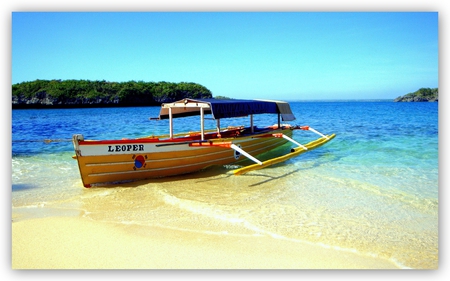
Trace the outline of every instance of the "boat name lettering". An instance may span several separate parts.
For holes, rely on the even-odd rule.
[[[129,144],[127,145],[109,145],[108,148],[108,152],[117,152],[134,151],[144,151],[144,145],[142,144],[135,144],[133,145]]]

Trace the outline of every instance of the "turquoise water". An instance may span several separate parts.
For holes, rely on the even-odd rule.
[[[187,231],[208,233],[212,235],[267,235],[274,238],[312,243],[342,251],[350,251],[386,259],[403,268],[438,268],[438,103],[350,102],[292,102],[291,107],[298,120],[287,122],[294,125],[308,125],[325,134],[336,133],[336,138],[326,145],[280,164],[240,176],[231,176],[229,172],[234,166],[216,167],[188,176],[141,182],[111,187],[107,186],[86,189],[82,186],[70,139],[73,133],[81,133],[88,139],[130,138],[168,133],[168,122],[148,120],[158,115],[159,107],[27,110],[12,110],[12,204],[16,220],[47,216],[82,216],[93,220],[113,222],[135,226],[144,235],[148,226],[158,226]],[[181,132],[199,130],[198,116],[177,120],[174,131]],[[294,140],[304,143],[316,138],[312,132],[294,131]],[[255,116],[255,124],[262,126],[276,124],[276,116]],[[221,126],[250,124],[248,118],[238,118],[231,120],[221,120]],[[288,144],[265,157],[286,153],[292,145]],[[213,120],[207,120],[206,126],[212,128],[216,125]]]

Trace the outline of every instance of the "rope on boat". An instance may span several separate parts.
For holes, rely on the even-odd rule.
[[[13,144],[15,142],[42,142],[48,144],[48,143],[57,142],[70,142],[73,140],[69,139],[45,139],[43,140],[12,140]]]

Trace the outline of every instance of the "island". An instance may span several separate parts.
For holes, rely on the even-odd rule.
[[[438,102],[438,88],[421,88],[413,93],[409,93],[403,96],[400,96],[395,99],[394,98],[394,102]]]
[[[116,107],[139,106],[158,106],[162,103],[171,102],[185,98],[212,98],[212,94],[210,90],[199,84],[191,82],[182,82],[178,83],[168,82],[147,82],[139,81],[117,82],[81,80],[34,80],[36,81],[18,83],[12,85],[12,108],[17,109],[40,108],[74,108],[97,107]]]

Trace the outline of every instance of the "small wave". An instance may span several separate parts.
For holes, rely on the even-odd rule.
[[[237,224],[253,232],[250,236],[268,236],[276,239],[298,243],[302,243],[314,246],[319,246],[328,249],[356,254],[386,260],[392,263],[399,268],[405,269],[409,268],[393,258],[387,259],[383,258],[374,253],[363,253],[353,248],[344,248],[337,246],[330,245],[322,243],[312,242],[305,240],[287,237],[283,235],[262,229],[254,225],[245,219],[225,212],[210,204],[187,200],[178,198],[162,190],[158,190],[159,194],[166,203],[184,210],[207,217],[227,222],[233,224]],[[189,229],[190,230],[165,226],[160,226],[167,228],[185,231],[217,235],[246,236],[250,235],[228,233],[228,231],[201,231]]]

